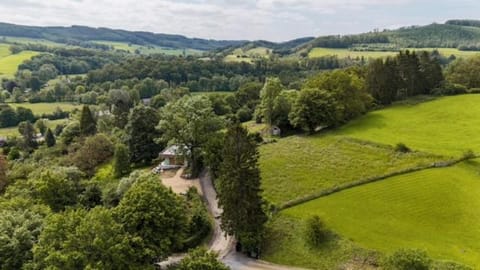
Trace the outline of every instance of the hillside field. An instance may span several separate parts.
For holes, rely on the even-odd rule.
[[[5,137],[20,136],[19,132],[18,131],[18,127],[10,127],[6,128],[0,128],[0,137]],[[50,120],[47,122],[47,126],[52,129],[56,127],[57,125],[67,123],[68,121],[68,119],[61,119],[57,120]]]
[[[379,58],[391,56],[395,56],[399,52],[389,51],[384,52],[382,51],[352,51],[348,49],[322,48],[317,47],[312,49],[309,54],[309,58],[313,58],[327,56],[331,56],[335,55],[341,58],[355,58],[359,57],[370,58]],[[436,49],[443,55],[447,57],[453,55],[457,57],[467,57],[473,55],[479,54],[480,52],[476,51],[461,51],[455,48],[412,48],[408,50],[423,51],[431,51]]]
[[[417,248],[426,250],[433,259],[455,261],[476,267],[480,267],[480,212],[480,160],[462,162],[452,167],[421,170],[386,178],[377,182],[346,189],[281,211],[270,223],[275,244],[267,245],[265,259],[276,263],[321,269],[335,269],[367,261],[373,258],[377,260],[401,248]],[[461,95],[438,98],[420,103],[414,100],[397,104],[385,109],[371,112],[337,129],[310,136],[296,135],[280,139],[275,143],[263,145],[260,149],[260,165],[265,199],[277,206],[290,200],[318,193],[333,187],[384,174],[461,157],[469,149],[480,153],[480,105],[480,95]],[[302,237],[306,218],[317,214],[337,236],[327,241],[318,251],[309,248]],[[401,153],[393,149],[400,141],[414,150],[410,153]]]
[[[30,51],[23,51],[19,53],[14,55],[9,54],[9,55],[2,57],[0,55],[0,78],[2,77],[6,77],[10,78],[14,76],[18,69],[18,66],[26,60],[30,59],[34,56],[39,54],[38,52]],[[0,54],[2,53],[0,50]]]
[[[182,55],[184,50],[182,49],[165,48],[156,46],[144,46],[135,44],[131,44],[123,42],[103,41],[95,41],[95,43],[111,46],[116,50],[123,50],[134,54],[136,50],[139,50],[141,54],[156,54],[177,55]],[[203,53],[202,51],[193,49],[185,49],[185,53],[188,55],[194,55]]]
[[[292,218],[300,224],[313,215],[319,215],[331,229],[354,242],[367,249],[376,250],[389,254],[400,248],[419,248],[427,251],[431,257],[441,260],[452,260],[480,268],[480,229],[478,225],[480,221],[480,178],[478,174],[480,167],[479,161],[470,161],[450,168],[432,169],[395,177],[382,181],[347,190],[303,204],[299,206],[285,210],[282,214]],[[296,250],[294,246],[288,250]]]
[[[35,116],[36,115],[49,114],[55,112],[56,109],[59,108],[65,111],[69,112],[74,110],[75,109],[80,109],[81,107],[82,106],[70,103],[64,103],[59,102],[55,103],[8,103],[8,105],[15,109],[18,107],[22,107],[26,108],[31,109]]]

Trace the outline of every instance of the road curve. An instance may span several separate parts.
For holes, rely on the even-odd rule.
[[[218,205],[217,195],[212,182],[210,175],[208,171],[204,171],[200,177],[200,182],[203,194],[207,202],[208,208],[215,220],[213,237],[209,245],[209,250],[219,254],[219,259],[233,270],[302,270],[299,268],[290,267],[272,264],[261,260],[255,260],[235,251],[234,246],[234,238],[225,235],[220,226],[220,218],[221,210]]]

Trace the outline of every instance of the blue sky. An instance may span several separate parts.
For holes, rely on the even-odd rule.
[[[395,28],[403,26],[428,24],[434,22],[443,22],[448,19],[479,18],[480,0],[421,0],[417,1],[409,0],[149,0],[0,0],[0,21],[20,24],[50,26],[55,25],[68,26],[72,24],[133,30],[141,30],[162,33],[182,34],[191,37],[222,39],[265,39],[275,41],[282,41],[305,36],[317,36],[331,34],[345,34],[365,32],[375,29]]]

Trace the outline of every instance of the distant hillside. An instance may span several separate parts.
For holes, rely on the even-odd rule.
[[[378,31],[354,35],[334,36],[325,36],[319,37],[299,47],[297,51],[308,51],[315,47],[334,48],[355,48],[368,50],[369,46],[373,50],[377,49],[394,50],[400,48],[424,48],[428,47],[441,48],[457,48],[461,50],[480,50],[480,21],[472,20],[451,20],[443,24],[432,24],[424,26],[415,26],[405,27],[395,30],[388,30]]]
[[[188,38],[181,35],[159,34],[149,32],[135,31],[118,30],[106,28],[95,28],[83,26],[59,27],[49,27],[27,26],[4,23],[0,23],[0,36],[6,36],[30,38],[41,39],[62,43],[68,43],[74,41],[86,41],[99,40],[119,42],[124,42],[141,45],[154,45],[164,47],[181,49],[186,48],[200,50],[211,50],[231,46],[237,46],[245,43],[247,41],[217,40],[211,40],[195,38]]]

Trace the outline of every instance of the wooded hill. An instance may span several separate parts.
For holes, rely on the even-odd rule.
[[[56,27],[49,27],[27,26],[4,23],[0,23],[0,36],[23,37],[27,38],[42,39],[60,43],[70,43],[74,42],[99,40],[106,41],[123,42],[141,45],[153,45],[162,47],[183,49],[184,48],[203,50],[211,50],[236,45],[244,44],[247,41],[215,40],[194,38],[190,38],[180,35],[160,34],[141,31],[134,31],[118,30],[106,28],[95,28],[84,26]]]

